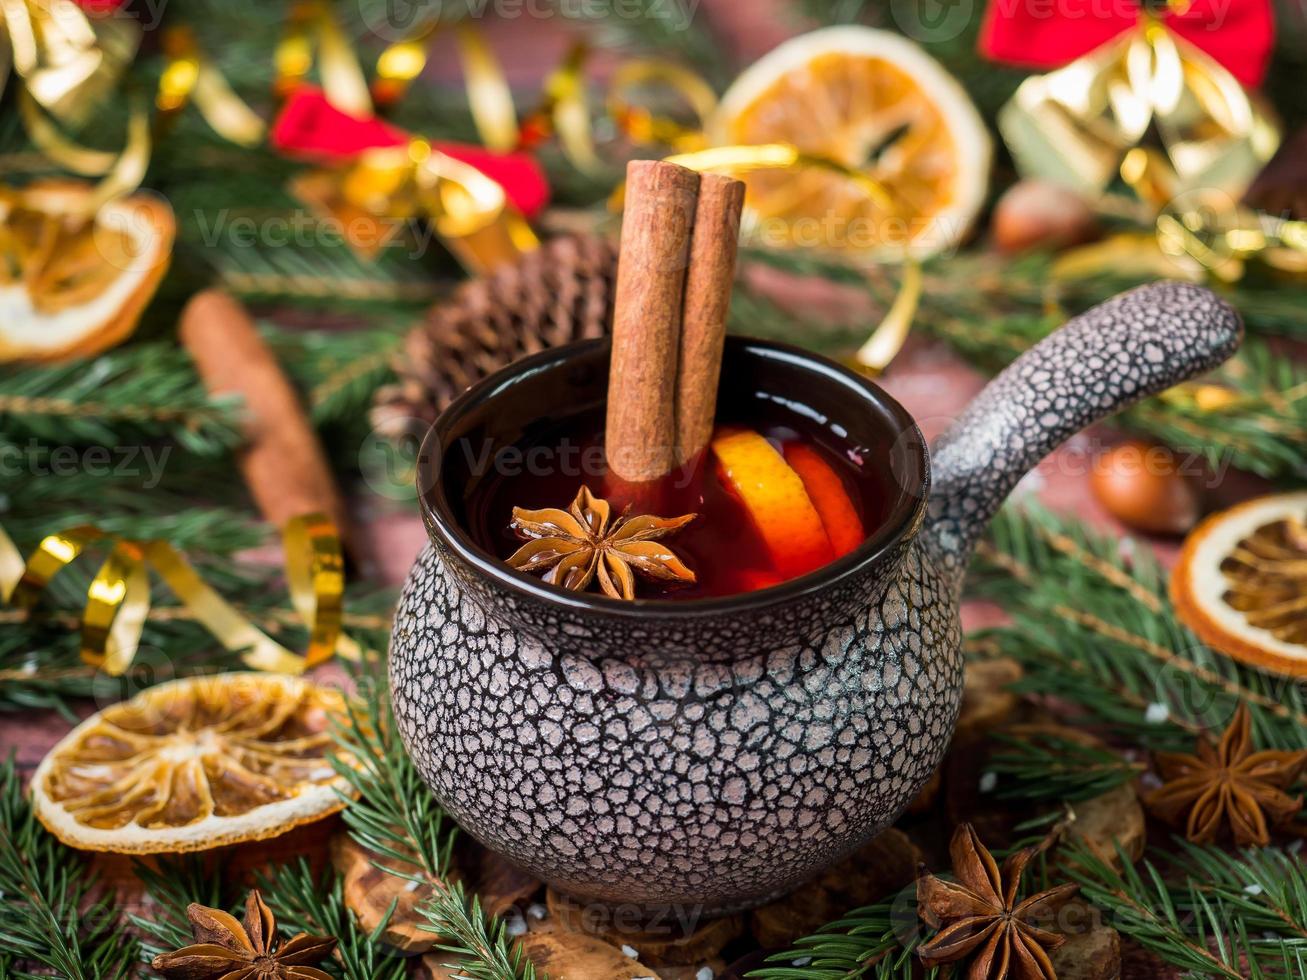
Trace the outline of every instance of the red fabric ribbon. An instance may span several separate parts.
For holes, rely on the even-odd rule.
[[[342,111],[330,103],[322,91],[310,86],[301,86],[289,97],[271,130],[269,139],[275,149],[288,155],[333,162],[352,160],[369,148],[403,146],[411,140],[408,133],[375,117],[363,118]],[[502,186],[509,201],[530,221],[549,204],[550,190],[544,172],[534,157],[524,153],[496,153],[471,144],[431,141],[432,148],[475,168]]]
[[[980,53],[993,60],[1036,69],[1050,69],[1064,65],[1107,43],[1138,23],[1141,15],[1140,0],[991,0],[979,38]],[[1161,11],[1160,20],[1177,35],[1207,53],[1246,87],[1255,88],[1263,82],[1274,42],[1274,19],[1271,0],[1194,0],[1181,11]]]
[[[75,0],[76,5],[87,14],[93,15],[103,15],[113,13],[126,4],[126,0]]]

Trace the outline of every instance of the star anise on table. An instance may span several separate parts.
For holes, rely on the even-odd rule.
[[[1063,944],[1066,938],[1042,928],[1079,889],[1074,883],[1058,886],[1018,902],[1017,895],[1026,866],[1043,848],[1044,844],[1025,848],[1010,855],[1001,869],[970,823],[956,829],[949,847],[956,881],[948,881],[927,873],[918,879],[918,913],[922,920],[939,931],[916,951],[926,967],[954,963],[971,958],[965,980],[1057,980],[1048,952]]]
[[[1251,720],[1246,704],[1241,703],[1217,746],[1204,736],[1198,739],[1197,754],[1156,752],[1153,760],[1164,784],[1144,797],[1144,804],[1157,818],[1183,829],[1192,843],[1209,844],[1228,833],[1238,846],[1268,846],[1272,830],[1283,826],[1302,809],[1304,798],[1287,793],[1307,768],[1307,751],[1253,750]]]
[[[193,903],[186,909],[196,943],[178,950],[153,957],[152,966],[166,977],[181,980],[271,980],[278,977],[298,980],[332,980],[329,974],[312,966],[330,956],[336,947],[337,939],[300,933],[287,942],[280,942],[274,916],[256,889],[248,897],[243,923],[224,911]]]
[[[526,542],[507,561],[513,567],[524,572],[544,572],[544,581],[582,592],[596,579],[602,591],[613,598],[635,599],[635,574],[657,581],[695,583],[695,573],[668,547],[657,541],[679,530],[696,518],[695,513],[670,519],[651,516],[628,517],[625,512],[613,521],[610,503],[593,495],[584,485],[568,509],[551,508],[532,510],[514,507],[510,527]]]

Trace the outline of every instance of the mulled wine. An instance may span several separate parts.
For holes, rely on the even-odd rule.
[[[578,510],[593,523],[596,506],[607,504],[603,533],[612,533],[621,519],[695,517],[665,534],[632,534],[643,541],[633,562],[635,597],[685,599],[726,596],[765,588],[810,572],[852,550],[885,521],[900,492],[886,468],[873,464],[887,449],[855,443],[843,427],[796,402],[780,398],[752,398],[748,417],[720,416],[708,448],[691,463],[651,484],[629,485],[612,477],[604,453],[604,412],[599,406],[531,429],[520,441],[496,451],[463,507],[468,530],[480,546],[505,562],[534,540],[567,532],[539,519],[524,531],[515,511],[568,510],[584,486],[591,496]],[[668,565],[684,564],[693,580],[647,564],[668,550]],[[544,545],[548,559],[567,560],[554,545]],[[584,553],[573,561],[578,570],[588,563]],[[598,573],[614,580],[621,567]],[[586,591],[609,591],[592,581]]]

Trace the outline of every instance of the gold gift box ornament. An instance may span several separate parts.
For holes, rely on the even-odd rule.
[[[1300,234],[1237,203],[1278,148],[1283,135],[1274,113],[1253,87],[1265,74],[1273,37],[1272,13],[1265,0],[1233,0],[1225,7],[1184,0],[1153,10],[1141,5],[1132,21],[1128,13],[1095,14],[1087,9],[1074,16],[1033,21],[1030,9],[992,6],[981,41],[981,51],[996,60],[1023,63],[1052,63],[1087,37],[1106,40],[1052,71],[1026,79],[999,113],[998,126],[1022,176],[1059,182],[1099,201],[1120,181],[1138,198],[1125,209],[1154,223],[1152,245],[1117,237],[1070,255],[1063,270],[1095,271],[1103,263],[1146,246],[1171,275],[1233,279],[1242,274],[1244,260],[1255,255],[1284,269],[1301,265],[1301,255],[1284,264]]]

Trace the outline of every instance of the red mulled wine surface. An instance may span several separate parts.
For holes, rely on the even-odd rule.
[[[480,481],[464,509],[472,536],[484,549],[505,560],[522,543],[509,527],[513,508],[567,508],[583,483],[613,504],[615,518],[629,502],[631,515],[650,514],[667,518],[695,512],[699,519],[664,541],[696,572],[697,583],[667,587],[639,577],[637,597],[688,599],[733,595],[783,582],[752,518],[735,492],[721,481],[710,448],[692,469],[670,475],[654,486],[624,487],[610,477],[602,457],[602,411],[579,415],[540,432],[537,438],[500,453],[489,477]],[[813,448],[839,476],[868,535],[885,521],[896,492],[884,467],[885,447],[855,445],[843,438],[841,426],[819,424],[788,405],[766,402],[764,411],[747,420],[727,419],[732,426],[746,426],[763,435],[779,450],[796,441]]]

